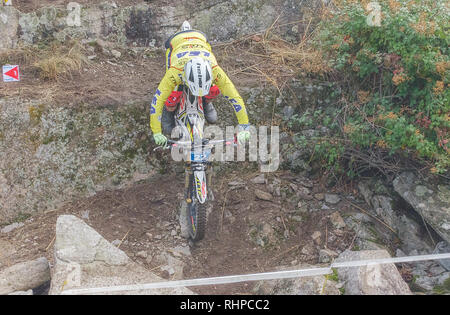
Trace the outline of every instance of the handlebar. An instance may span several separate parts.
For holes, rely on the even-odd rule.
[[[192,146],[192,142],[190,141],[175,141],[168,139],[167,141],[167,145],[165,146],[159,146],[153,149],[153,151],[155,151],[161,149],[165,150],[170,149],[174,147],[180,146],[183,147],[196,148],[210,146],[214,146],[215,144],[224,143],[227,145],[231,145],[236,146],[237,144],[237,139],[236,137],[233,139],[218,140],[202,139],[202,145]]]

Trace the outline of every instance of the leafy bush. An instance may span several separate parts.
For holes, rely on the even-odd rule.
[[[324,11],[324,20],[319,23],[314,41],[315,48],[322,53],[332,70],[329,74],[341,92],[336,118],[341,137],[335,137],[340,141],[327,143],[323,150],[324,154],[332,153],[331,162],[336,162],[344,158],[351,159],[349,152],[372,152],[365,157],[373,156],[373,152],[381,153],[387,156],[402,156],[425,162],[432,173],[446,173],[450,164],[450,102],[449,75],[450,71],[449,44],[449,9],[448,2],[444,0],[387,0],[378,2],[342,0],[336,1]],[[376,15],[378,6],[380,10],[380,22],[378,26],[372,22],[371,17]],[[337,148],[330,151],[330,143]]]

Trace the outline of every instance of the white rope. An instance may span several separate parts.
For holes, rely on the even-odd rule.
[[[167,288],[225,284],[250,281],[273,280],[280,279],[306,277],[331,274],[333,268],[341,268],[358,267],[382,264],[411,262],[433,260],[450,259],[450,253],[444,254],[436,254],[428,255],[410,256],[391,258],[371,259],[354,261],[340,262],[333,263],[329,267],[282,271],[261,273],[207,278],[202,278],[187,280],[157,282],[145,284],[125,285],[106,287],[64,290],[61,294],[66,295],[95,294],[102,294],[114,292],[132,291]]]

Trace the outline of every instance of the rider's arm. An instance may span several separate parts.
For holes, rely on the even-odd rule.
[[[244,125],[249,124],[248,116],[244,102],[242,98],[236,89],[232,82],[220,66],[214,66],[213,69],[213,75],[215,79],[214,82],[219,88],[221,92],[225,97],[233,106],[236,115],[238,120],[239,124]]]
[[[160,83],[152,100],[150,107],[150,126],[152,130],[153,134],[161,133],[162,130],[161,125],[161,118],[164,104],[171,93],[177,85],[181,84],[181,80],[178,75],[179,72],[180,71],[174,68],[170,68],[166,73]]]

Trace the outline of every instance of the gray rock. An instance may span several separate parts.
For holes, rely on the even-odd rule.
[[[433,185],[422,182],[411,172],[404,172],[397,177],[393,182],[395,191],[407,202],[413,207],[415,211],[422,215],[425,221],[432,226],[435,231],[445,240],[450,244],[450,185]]]
[[[145,251],[140,251],[136,253],[136,256],[140,258],[146,259],[148,257],[148,253]]]
[[[56,258],[63,261],[72,261],[83,264],[98,261],[102,261],[110,265],[123,265],[127,263],[129,259],[122,251],[108,242],[98,233],[87,225],[80,219],[74,216],[68,215],[62,215],[57,219],[56,229],[55,250]]]
[[[429,237],[423,231],[422,222],[416,222],[414,218],[403,210],[395,208],[396,203],[394,198],[399,198],[389,190],[380,180],[373,179],[368,181],[363,181],[358,184],[359,189],[365,200],[369,205],[373,207],[376,217],[388,225],[392,229],[402,241],[401,249],[405,252],[409,252],[414,249],[429,253],[432,249],[426,241]],[[392,241],[393,233],[384,228],[380,228],[376,225],[374,227],[377,233],[377,238],[382,239],[387,242]]]
[[[253,290],[254,294],[267,295],[339,295],[340,292],[337,287],[337,283],[325,276],[321,275],[322,276],[306,277],[265,281],[257,282]],[[278,268],[278,271],[296,269],[308,269],[316,267],[306,264],[302,264],[287,268]]]
[[[78,218],[66,215],[58,218],[56,226],[55,255],[55,264],[51,279],[50,295],[57,295],[69,289],[77,289],[97,287],[104,287],[155,282],[159,282],[163,280],[129,259],[123,252],[109,243],[95,231]],[[172,289],[160,289],[133,291],[110,292],[106,291],[102,294],[152,294],[156,295],[163,294],[194,294],[187,288],[174,288]]]
[[[271,201],[273,200],[273,196],[269,193],[258,189],[254,189],[256,190],[254,191],[257,198],[263,200],[267,201]]]
[[[309,188],[313,188],[314,186],[314,184],[311,180],[303,178],[297,182],[299,182],[299,183],[305,187]]]
[[[229,182],[228,181],[228,185],[232,187],[238,187],[245,186],[245,183],[243,181],[238,180]]]
[[[19,11],[12,6],[0,6],[0,38],[2,39],[0,42],[0,50],[5,49],[15,48],[17,44],[18,36],[17,32],[19,24]]]
[[[368,205],[373,206],[372,203],[372,198],[374,194],[374,193],[371,186],[369,181],[361,181],[358,183],[358,187],[359,191],[363,196],[365,200]]]
[[[315,231],[311,236],[311,237],[316,245],[319,245],[321,242],[322,233],[319,231]]]
[[[170,250],[168,250],[176,256],[182,257],[183,256],[191,256],[191,252],[189,246],[178,246],[174,248]]]
[[[309,155],[310,151],[306,148],[303,148],[305,149],[295,151],[286,155],[286,159],[290,169],[294,171],[294,172],[307,171],[311,170],[311,168],[307,162],[305,161],[305,157]]]
[[[433,254],[439,254],[450,253],[450,244],[449,244],[446,242],[442,241],[437,244],[433,252]],[[443,260],[438,260],[438,263],[444,268],[448,271],[450,271],[450,259],[441,259]]]
[[[266,223],[262,223],[251,227],[248,234],[250,237],[251,241],[258,245],[262,247],[272,246],[277,244],[279,241],[277,234],[273,227],[270,224]]]
[[[122,55],[121,52],[120,52],[116,50],[112,49],[111,52],[112,56],[116,58],[117,59],[119,59],[121,56]]]
[[[335,204],[339,203],[341,199],[338,195],[334,194],[325,194],[324,197],[326,202],[331,204]]]
[[[335,228],[340,229],[346,227],[346,226],[345,222],[337,210],[336,212],[332,213],[329,217],[332,224]]]
[[[339,279],[345,282],[345,294],[352,295],[410,295],[411,292],[408,286],[404,281],[394,264],[377,264],[364,267],[341,268],[337,268]],[[348,251],[342,252],[334,262],[342,262],[349,261],[370,259],[389,258],[390,256],[388,252],[383,250],[375,251],[357,251],[359,252]]]
[[[298,211],[297,209],[296,212],[305,213],[309,212],[308,211],[308,204],[301,201],[300,200],[297,204]]]
[[[439,279],[435,277],[431,277],[424,275],[423,276],[419,276],[415,278],[414,284],[418,286],[427,291],[431,291],[436,285],[438,280]]]
[[[257,184],[265,184],[265,175],[263,174],[261,174],[251,180],[252,183]]]
[[[183,274],[184,266],[185,266],[184,262],[170,255],[167,255],[167,265],[161,267],[161,270],[165,271],[169,272],[168,273],[171,277],[171,279],[178,280],[184,279],[183,278]]]
[[[315,198],[320,201],[324,200],[325,197],[323,193],[318,193],[314,195]]]
[[[307,259],[309,259],[316,254],[316,250],[314,246],[311,244],[306,244],[306,245],[302,247],[301,252],[304,255],[308,256]]]
[[[428,269],[429,273],[433,276],[438,276],[446,272],[447,270],[441,266],[439,265],[434,265],[436,266],[432,266]]]
[[[447,273],[444,273],[438,276],[438,282],[437,280],[438,285],[441,285],[445,283],[443,282],[447,282],[450,278],[450,272],[445,272]]]
[[[335,252],[335,251],[328,249],[321,249],[319,252],[319,262],[322,263],[328,263],[332,261],[333,261],[334,258],[338,257],[338,253]]]
[[[8,225],[1,229],[1,233],[8,233],[14,230],[23,226],[24,226],[24,223],[13,223],[9,225]]]
[[[311,200],[312,198],[312,196],[310,196],[310,190],[308,188],[304,187],[298,187],[295,189],[297,196],[298,196],[304,199]]]
[[[27,291],[35,288],[49,281],[50,281],[50,268],[49,263],[46,258],[43,257],[35,260],[17,264],[0,271],[0,295],[12,293],[18,291]]]

